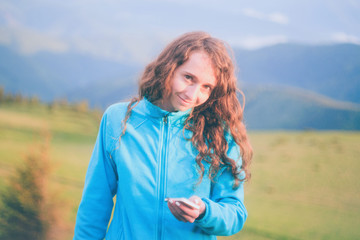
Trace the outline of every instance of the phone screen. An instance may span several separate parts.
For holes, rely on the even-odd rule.
[[[187,206],[194,209],[199,209],[200,207],[200,206],[192,202],[186,198],[165,198],[165,201],[167,201],[171,199],[176,202],[178,202]]]

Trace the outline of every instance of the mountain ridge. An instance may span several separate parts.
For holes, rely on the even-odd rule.
[[[247,99],[245,111],[245,117],[251,129],[324,129],[336,129],[359,130],[360,121],[359,117],[360,91],[360,46],[345,44],[326,46],[310,46],[294,44],[283,44],[252,51],[233,49],[239,70],[239,84],[244,91]],[[50,101],[61,98],[65,98],[71,101],[87,100],[91,106],[105,108],[111,104],[131,97],[136,94],[137,82],[144,66],[112,61],[75,53],[62,54],[42,53],[24,56],[4,46],[0,46],[0,84],[9,92],[31,96],[35,95],[44,101]]]
[[[313,91],[337,100],[347,101],[360,103],[360,45],[350,44],[322,45],[279,44],[273,46],[251,51],[235,49],[234,52],[240,71],[239,78],[246,83],[261,84],[265,84],[270,83],[297,87]]]

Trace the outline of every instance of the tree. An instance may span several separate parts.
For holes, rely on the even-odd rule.
[[[84,101],[79,102],[74,105],[74,108],[77,112],[84,113],[88,112],[89,108],[89,104],[88,104],[87,100],[82,100]]]
[[[4,98],[4,89],[1,85],[0,87],[0,102],[2,102]]]
[[[0,239],[11,239],[15,240],[26,239],[41,240],[46,239],[47,234],[52,217],[49,201],[46,195],[46,186],[49,175],[49,158],[48,154],[49,142],[49,137],[46,137],[45,143],[40,148],[39,153],[32,153],[27,156],[23,165],[17,168],[14,175],[10,180],[9,184],[4,191],[0,193]]]

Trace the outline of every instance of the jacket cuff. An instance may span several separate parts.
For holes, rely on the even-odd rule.
[[[195,220],[195,224],[196,223],[200,225],[206,224],[208,221],[209,217],[211,214],[211,210],[209,206],[209,199],[207,198],[202,198],[203,203],[204,201],[205,207],[205,213],[202,217]]]

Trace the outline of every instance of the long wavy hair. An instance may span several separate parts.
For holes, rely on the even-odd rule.
[[[243,107],[239,101],[236,93],[241,93],[243,105],[245,104],[245,99],[244,95],[237,87],[237,79],[235,73],[234,60],[231,49],[227,44],[220,40],[212,37],[208,34],[204,32],[191,32],[183,35],[176,39],[167,46],[154,61],[147,65],[141,77],[139,84],[139,96],[132,99],[128,106],[126,115],[122,123],[123,127],[122,136],[126,131],[126,123],[130,116],[132,110],[140,100],[146,97],[150,102],[154,103],[167,98],[171,93],[171,81],[175,70],[189,59],[190,55],[195,51],[205,51],[211,60],[217,82],[208,99],[205,103],[193,108],[186,120],[184,128],[189,129],[193,133],[190,139],[192,143],[199,152],[195,160],[199,168],[200,174],[200,183],[205,174],[204,162],[210,164],[208,174],[209,177],[212,181],[222,167],[226,167],[230,169],[235,181],[233,187],[238,187],[241,181],[249,180],[251,175],[249,169],[252,156],[252,149],[248,139],[245,126],[243,122]],[[242,160],[241,169],[236,163],[237,159],[232,159],[227,156],[229,145],[225,134],[229,132],[240,149]]]

